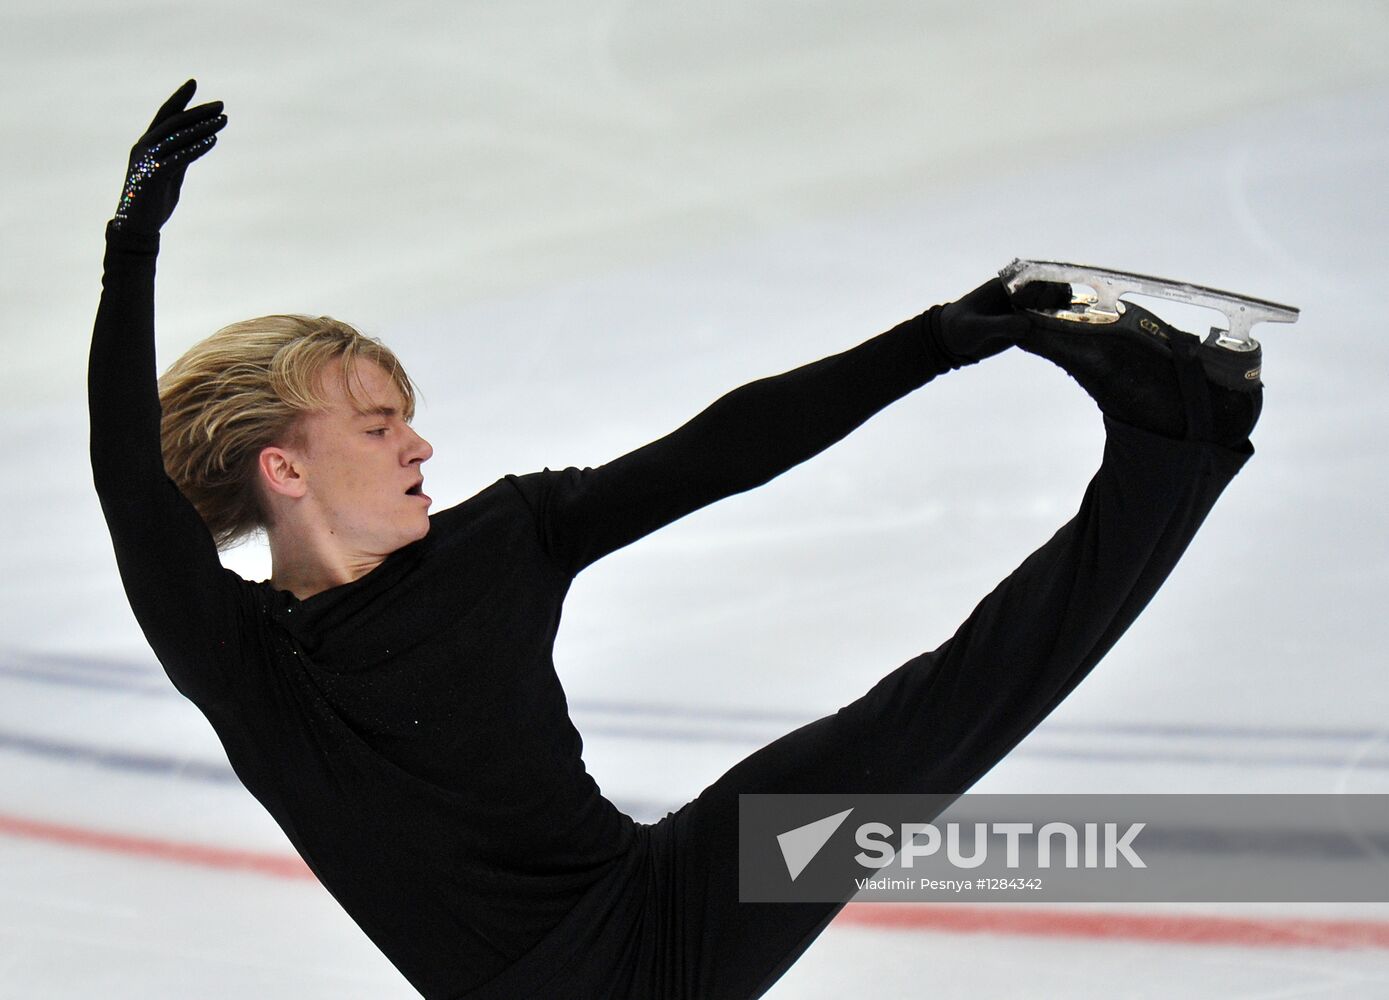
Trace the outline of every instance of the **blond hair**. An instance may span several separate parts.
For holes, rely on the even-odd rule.
[[[328,408],[320,389],[321,372],[336,359],[341,358],[344,389],[355,404],[361,405],[350,380],[358,358],[378,363],[390,376],[404,400],[404,420],[413,419],[416,389],[393,353],[379,341],[332,317],[277,313],[228,325],[188,350],[158,380],[162,412],[161,441],[166,472],[202,517],[220,550],[231,546],[269,525],[257,486],[257,464],[261,449],[273,445],[304,447],[298,420],[307,413]]]

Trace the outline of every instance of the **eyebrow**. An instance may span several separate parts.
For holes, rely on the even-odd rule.
[[[397,408],[386,406],[379,406],[374,408],[357,410],[359,418],[375,417],[379,416],[384,417],[392,417],[398,414]]]

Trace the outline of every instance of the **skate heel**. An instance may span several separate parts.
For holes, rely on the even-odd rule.
[[[1221,346],[1223,330],[1212,328],[1210,334],[1202,344],[1198,353],[1207,376],[1212,382],[1230,389],[1250,392],[1261,387],[1262,349],[1257,341],[1247,341],[1252,347],[1233,348],[1228,346]]]
[[[1195,352],[1208,380],[1227,389],[1248,392],[1261,388],[1262,348],[1254,339],[1231,340],[1222,328],[1212,327],[1206,339],[1200,342]],[[1114,325],[1116,329],[1141,331],[1165,341],[1170,349],[1177,340],[1198,341],[1196,335],[1178,329],[1147,310],[1132,303],[1120,303],[1121,319]]]

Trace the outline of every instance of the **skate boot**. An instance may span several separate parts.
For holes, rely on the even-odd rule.
[[[1024,351],[1044,357],[1061,367],[1085,389],[1103,413],[1115,420],[1172,438],[1203,440],[1232,448],[1245,442],[1259,417],[1262,399],[1261,348],[1236,351],[1204,342],[1195,335],[1176,329],[1152,313],[1129,302],[1123,302],[1118,321],[1096,324],[1031,314],[1032,329],[1018,344]]]
[[[1261,348],[1250,332],[1255,323],[1295,323],[1301,313],[1296,307],[1208,287],[1141,274],[1053,261],[1015,260],[999,273],[1016,307],[1033,321],[1033,333],[1019,344],[1023,349],[1048,358],[1072,375],[1113,419],[1169,436],[1235,446],[1245,442],[1259,415],[1262,399]],[[1176,328],[1121,297],[1130,292],[1217,310],[1226,316],[1227,328],[1213,328],[1204,340]],[[1061,284],[1090,291],[1074,292],[1062,307],[1038,306],[1023,300],[1023,293],[1034,283]]]

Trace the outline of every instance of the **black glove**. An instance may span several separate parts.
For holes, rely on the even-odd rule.
[[[1064,283],[1034,282],[1024,286],[1010,297],[1001,280],[996,276],[957,301],[944,305],[936,314],[932,332],[938,344],[953,362],[952,367],[962,367],[999,353],[1025,338],[1031,327],[1031,320],[1022,310],[1026,308],[1058,308],[1070,302],[1070,286]]]
[[[184,111],[196,88],[196,81],[190,79],[171,96],[159,110],[148,129],[131,150],[126,182],[111,227],[125,232],[154,235],[170,217],[178,201],[181,184],[188,165],[213,147],[216,141],[216,134],[226,123],[222,102],[216,101]]]

